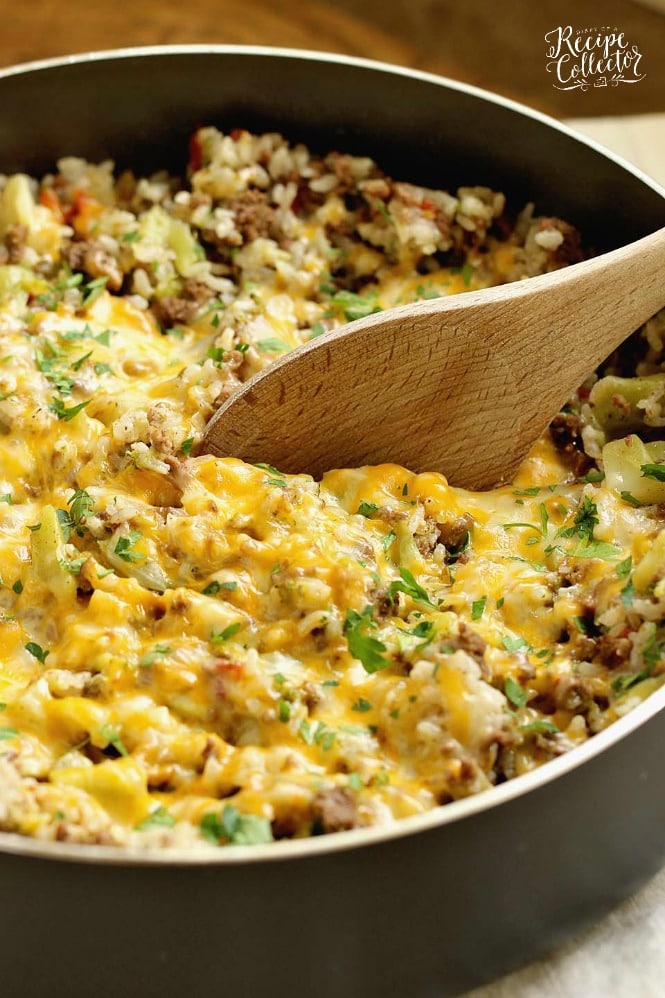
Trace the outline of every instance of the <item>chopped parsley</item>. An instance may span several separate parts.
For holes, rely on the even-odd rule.
[[[180,446],[180,450],[186,455],[184,456],[189,456],[191,452],[194,441],[194,437],[190,437],[184,440],[183,440]]]
[[[92,351],[89,351],[74,362],[70,364],[70,368],[74,371],[77,372],[81,367],[92,355]]]
[[[289,351],[292,349],[290,344],[280,339],[273,337],[271,337],[257,342],[258,349],[266,353],[277,353]]]
[[[356,513],[361,515],[367,518],[371,518],[372,516],[379,508],[377,504],[361,501]]]
[[[361,615],[352,609],[347,609],[344,626],[349,652],[353,657],[359,660],[368,673],[373,673],[389,667],[392,663],[384,654],[387,649],[385,644],[368,633],[369,629],[377,627],[373,617],[372,607],[367,605]]]
[[[372,704],[367,700],[365,698],[359,697],[354,703],[351,708],[354,712],[369,712],[372,708]]]
[[[647,464],[641,465],[641,473],[643,477],[652,479],[661,482],[665,482],[665,463],[655,463],[653,464]]]
[[[576,536],[588,544],[592,542],[595,527],[600,523],[596,504],[588,497],[584,497],[575,514],[572,526],[558,528],[556,537],[561,537],[570,538]]]
[[[537,486],[523,489],[517,489],[513,490],[512,494],[516,496],[534,496],[538,495],[540,491],[540,487]]]
[[[172,648],[170,646],[163,644],[156,644],[152,650],[142,657],[139,663],[141,668],[149,668],[159,659],[172,652]]]
[[[570,552],[571,556],[579,558],[597,558],[603,560],[613,560],[621,554],[621,550],[616,546],[607,542],[597,541],[590,541],[580,540],[572,551]]]
[[[391,530],[388,534],[384,535],[381,539],[381,542],[383,550],[386,555],[396,538],[395,532]]]
[[[83,307],[89,307],[103,292],[108,281],[108,276],[103,276],[94,279],[87,283],[85,287],[81,303]]]
[[[29,642],[25,645],[25,649],[35,658],[41,663],[44,664],[49,654],[50,654],[48,650],[44,650],[40,645],[34,642]]]
[[[202,594],[207,595],[215,595],[222,590],[231,591],[237,590],[239,584],[235,581],[220,582],[216,580],[212,580],[202,591]]]
[[[94,501],[87,491],[82,489],[77,489],[67,501],[68,506],[70,507],[69,512],[70,526],[77,527],[83,522],[94,507]]]
[[[622,490],[620,495],[623,500],[631,505],[636,508],[641,508],[644,504],[640,500],[633,496],[631,492],[626,490]]]
[[[377,301],[376,293],[369,293],[362,295],[345,290],[339,290],[331,297],[329,303],[332,308],[325,314],[332,316],[341,310],[348,322],[367,317],[382,310]]]
[[[219,644],[228,640],[236,634],[241,628],[243,623],[238,621],[229,625],[220,632],[211,634],[210,642],[214,644]]]
[[[283,697],[278,700],[278,717],[280,722],[286,723],[290,720],[291,714],[291,705],[288,700]]]
[[[616,572],[617,578],[622,579],[626,578],[630,575],[632,568],[632,557],[628,555],[628,557],[616,565]]]
[[[527,643],[523,637],[517,637],[503,636],[502,641],[503,647],[510,652],[516,652],[522,650],[529,649]]]
[[[111,724],[105,724],[99,730],[99,736],[103,739],[121,756],[127,756],[129,753],[120,736],[119,729]]]
[[[218,815],[211,813],[204,815],[199,825],[202,836],[208,841],[216,845],[225,842],[232,845],[256,845],[271,842],[273,838],[270,823],[267,819],[250,814],[243,814],[231,805],[227,805]]]
[[[224,356],[227,351],[222,347],[211,347],[206,351],[206,356],[211,359],[212,359],[216,366],[221,366]]]
[[[66,421],[70,421],[88,405],[91,400],[87,400],[71,407],[67,408],[64,402],[61,398],[56,398],[49,404],[48,408],[57,415],[58,419]]]
[[[0,741],[13,739],[19,735],[19,731],[11,727],[5,726],[0,726]]]
[[[401,577],[401,581],[396,580],[391,583],[388,590],[389,598],[393,603],[398,592],[404,593],[416,602],[423,603],[431,607],[435,606],[432,602],[425,589],[418,583],[413,575],[409,570],[399,567],[399,573]]]
[[[431,300],[441,297],[441,293],[434,285],[426,286],[422,284],[416,288],[416,294],[419,300]]]
[[[88,560],[88,555],[86,554],[75,559],[69,560],[63,559],[59,559],[59,564],[63,570],[73,575],[79,575],[83,564]]]
[[[553,733],[559,733],[559,728],[552,722],[544,720],[537,720],[529,724],[520,727],[519,730],[524,734]]]
[[[626,692],[641,682],[651,677],[654,669],[662,660],[665,653],[665,638],[654,627],[654,631],[643,651],[644,669],[637,673],[618,675],[611,684],[614,692],[620,695]]]
[[[620,594],[623,607],[627,610],[631,605],[635,595],[635,588],[631,578],[622,589]]]
[[[419,638],[426,638],[429,642],[432,638],[434,633],[434,622],[427,620],[422,620],[413,627],[408,633]]]
[[[336,732],[330,728],[322,721],[313,726],[307,720],[303,720],[300,725],[298,731],[304,742],[308,745],[316,744],[321,747],[323,751],[330,751],[335,743],[336,737]]]
[[[104,346],[109,347],[110,345],[110,339],[111,335],[115,333],[115,330],[105,329],[99,334],[93,337],[95,341]]]
[[[163,806],[159,806],[135,826],[137,830],[141,831],[156,827],[172,827],[176,824],[175,819]]]
[[[475,621],[480,619],[483,615],[487,602],[487,596],[485,595],[477,600],[473,601],[471,609],[471,619]]]
[[[525,707],[529,697],[528,691],[523,689],[511,676],[507,676],[504,683],[504,692],[507,698],[517,709],[521,709]]]
[[[142,536],[140,531],[136,530],[131,530],[128,537],[120,537],[117,542],[114,551],[121,559],[130,563],[146,559],[146,556],[142,553],[134,550],[134,546]]]

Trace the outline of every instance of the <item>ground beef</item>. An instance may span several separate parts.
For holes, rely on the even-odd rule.
[[[606,634],[599,637],[597,641],[598,656],[603,664],[609,668],[616,668],[624,665],[629,661],[631,653],[631,641],[626,637],[619,637]]]
[[[109,290],[116,291],[120,290],[123,282],[123,275],[116,259],[110,252],[93,240],[88,246],[84,261],[85,269],[92,279],[107,278],[106,286]]]
[[[315,824],[320,826],[324,833],[328,833],[351,829],[357,826],[357,809],[356,800],[352,792],[342,787],[335,787],[319,791],[313,800],[313,813]]]
[[[585,474],[593,463],[584,451],[582,436],[582,421],[579,415],[573,412],[561,412],[554,417],[550,427],[550,433],[557,449],[568,459],[575,474],[579,476]]]
[[[449,521],[437,522],[438,534],[438,542],[442,543],[448,551],[455,551],[463,547],[473,524],[473,519],[470,514],[466,513],[460,517]]]
[[[578,662],[587,661],[592,661],[596,653],[597,647],[595,638],[578,632],[571,635],[571,639],[569,647],[571,658]]]
[[[84,242],[71,242],[62,246],[61,254],[62,258],[72,271],[77,271],[79,272],[84,270],[84,262],[88,244]]]
[[[164,329],[169,329],[181,325],[187,325],[193,318],[197,310],[197,303],[184,297],[170,296],[164,296],[153,301],[151,309],[160,326]]]
[[[460,621],[457,635],[445,641],[445,649],[453,651],[462,650],[480,666],[482,677],[486,680],[490,680],[490,671],[485,660],[485,651],[488,643],[472,628],[464,622]]]
[[[563,236],[563,240],[552,256],[560,267],[579,262],[584,258],[581,246],[581,239],[580,232],[572,225],[558,218],[540,218],[539,223],[540,231],[552,228],[557,230]]]
[[[93,240],[89,241],[76,241],[64,246],[62,250],[62,255],[72,271],[84,272],[92,279],[104,278],[108,279],[106,285],[109,290],[119,291],[123,282],[123,274],[115,257],[103,246],[98,241]]]
[[[449,554],[455,554],[461,551],[465,545],[471,528],[473,524],[473,519],[468,513],[449,521],[439,522],[430,517],[425,518],[425,530],[414,537],[420,553],[425,557],[430,557],[438,545],[443,545]]]
[[[242,236],[244,243],[248,243],[258,238],[265,238],[272,234],[275,216],[275,210],[268,202],[266,195],[257,189],[250,189],[242,194],[230,200],[228,206],[235,214],[235,226]]]
[[[8,251],[8,260],[9,264],[20,264],[22,261],[27,240],[28,230],[25,225],[15,224],[10,227],[6,234],[4,239],[5,245]]]
[[[216,297],[215,293],[211,288],[197,280],[190,278],[184,282],[180,296],[165,296],[154,300],[150,306],[159,324],[164,329],[170,329],[180,325],[187,325],[193,320],[202,306]]]
[[[385,202],[390,199],[392,192],[392,183],[389,178],[378,177],[361,182],[358,186],[364,195],[371,198],[376,198]]]
[[[593,691],[591,681],[577,676],[567,676],[562,678],[556,686],[554,693],[555,704],[557,708],[572,711],[579,713],[584,711],[589,705],[593,699]]]

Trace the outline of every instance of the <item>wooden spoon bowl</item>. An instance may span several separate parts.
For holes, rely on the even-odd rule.
[[[584,378],[632,332],[665,304],[665,228],[624,247],[557,272],[501,286],[397,307],[354,322],[299,347],[244,384],[209,421],[200,450],[204,452],[270,463],[287,473],[307,472],[317,477],[330,468],[396,462],[414,471],[438,470],[455,485],[482,490],[510,478],[536,439]]]

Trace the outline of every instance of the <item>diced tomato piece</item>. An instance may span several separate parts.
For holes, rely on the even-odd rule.
[[[62,204],[56,192],[51,188],[43,188],[40,192],[38,200],[41,205],[49,209],[58,223],[63,223],[64,219]]]
[[[200,140],[198,131],[191,136],[189,143],[189,170],[192,172],[196,172],[201,168],[203,159],[202,154],[202,146]]]
[[[236,678],[240,677],[243,671],[243,665],[226,658],[219,658],[215,662],[213,667],[217,673],[231,675]]]
[[[93,226],[103,211],[103,205],[95,198],[83,190],[76,190],[73,195],[71,207],[64,211],[65,221],[73,227],[78,236],[85,238],[90,235]]]

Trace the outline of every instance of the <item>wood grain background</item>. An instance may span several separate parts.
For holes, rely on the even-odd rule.
[[[502,0],[352,0],[303,0],[299,3],[282,0],[140,0],[133,4],[97,3],[92,0],[72,0],[66,5],[59,0],[1,0],[0,65],[89,50],[134,45],[187,42],[264,44],[311,48],[370,57],[437,72],[489,88],[561,117],[631,114],[665,110],[665,17],[657,8],[628,0]],[[557,92],[545,68],[545,32],[565,23],[577,27],[617,26],[641,50],[646,78],[637,84],[588,91]]]

